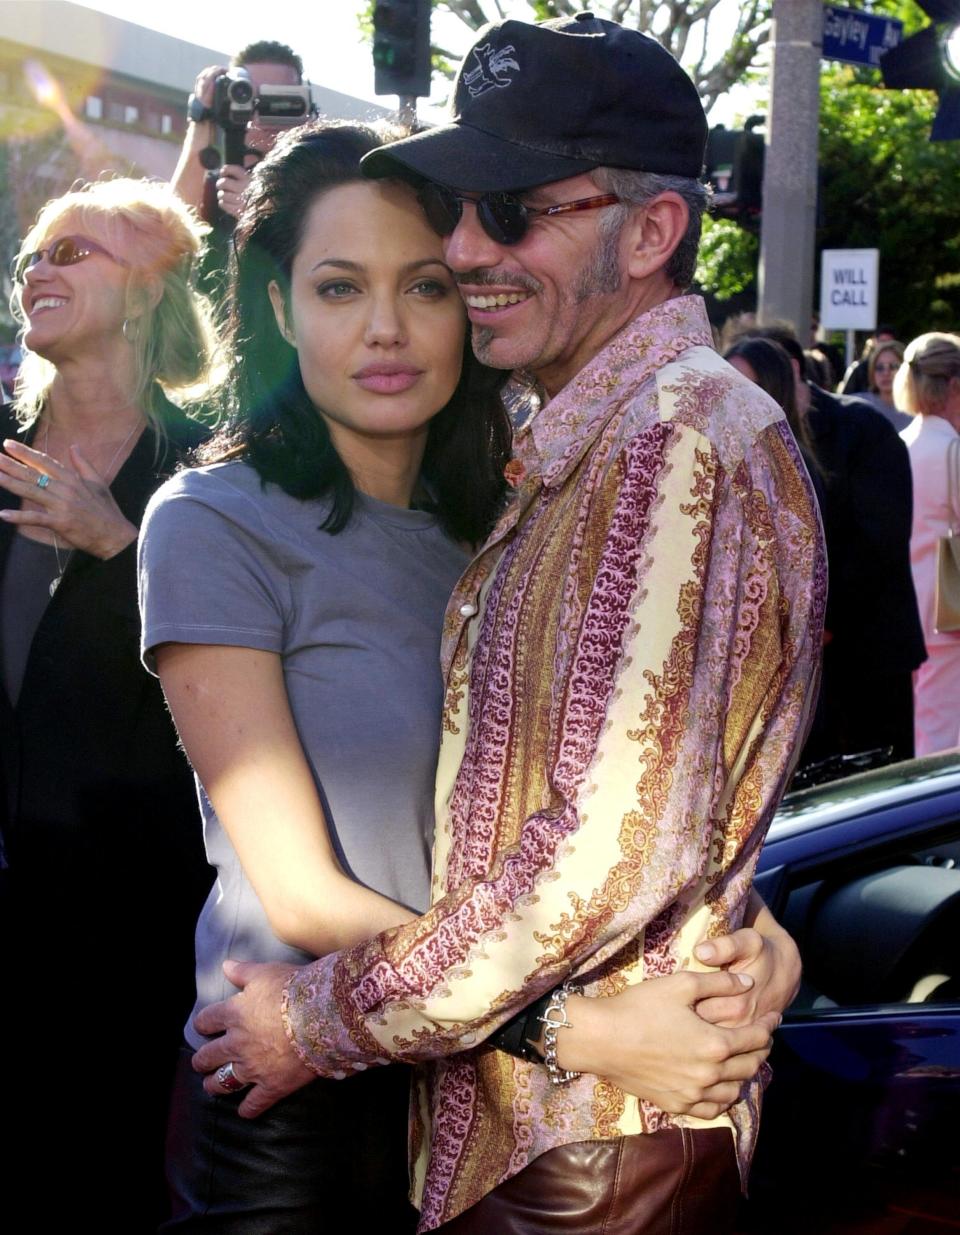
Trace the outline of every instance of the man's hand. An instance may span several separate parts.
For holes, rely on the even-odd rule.
[[[745,927],[726,936],[701,942],[693,951],[701,963],[733,973],[745,973],[753,978],[753,985],[742,993],[731,997],[710,997],[697,1004],[696,1011],[700,1016],[716,1025],[730,1027],[743,1026],[768,1013],[782,1014],[796,996],[801,977],[801,959],[794,941],[757,898],[757,910],[754,920],[760,929]]]
[[[219,168],[216,184],[218,204],[223,211],[235,219],[239,218],[244,202],[244,195],[249,183],[250,171],[234,164],[225,164]]]
[[[744,1082],[754,1077],[770,1051],[772,1033],[780,1017],[773,1012],[740,1029],[715,1026],[700,1017],[695,1009],[703,1000],[731,998],[751,980],[744,974],[681,972],[637,984],[617,995],[604,998],[569,998],[567,1009],[572,1028],[563,1030],[557,1037],[558,1062],[561,1067],[598,1074],[625,1091],[648,1100],[667,1112],[712,1119],[738,1100]]]
[[[195,1018],[194,1025],[203,1034],[221,1034],[196,1051],[192,1063],[195,1071],[207,1074],[203,1082],[206,1092],[217,1095],[228,1091],[216,1079],[216,1069],[231,1061],[235,1077],[250,1087],[237,1111],[244,1118],[255,1118],[279,1101],[316,1078],[314,1073],[301,1063],[285,1032],[280,1014],[282,992],[296,967],[277,963],[263,964],[226,961],[223,968],[228,979],[242,990],[238,995],[203,1009]]]
[[[208,109],[212,108],[214,100],[215,85],[218,78],[229,72],[228,66],[223,65],[209,66],[202,70],[196,79],[193,92]]]

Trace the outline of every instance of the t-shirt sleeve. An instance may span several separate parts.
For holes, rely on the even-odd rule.
[[[220,479],[216,473],[184,472],[162,486],[150,501],[141,528],[138,552],[138,580],[142,627],[141,657],[148,670],[155,673],[154,648],[168,642],[246,647],[281,652],[288,596],[287,579],[271,552],[270,538],[254,498]]]

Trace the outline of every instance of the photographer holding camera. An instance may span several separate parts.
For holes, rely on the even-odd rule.
[[[210,238],[212,251],[201,278],[208,293],[216,290],[208,280],[219,275],[227,263],[222,249],[240,211],[251,168],[270,150],[281,132],[309,118],[312,110],[309,85],[303,83],[301,58],[286,44],[263,39],[250,44],[234,55],[229,66],[213,65],[201,71],[189,100],[187,132],[172,182],[174,190],[215,229]]]

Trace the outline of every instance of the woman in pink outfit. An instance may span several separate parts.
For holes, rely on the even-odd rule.
[[[957,491],[960,469],[960,336],[943,333],[927,333],[913,340],[906,349],[903,364],[896,375],[894,391],[897,405],[915,413],[915,420],[900,433],[909,451],[913,483],[913,517],[910,546],[911,564],[928,657],[914,674],[916,755],[928,754],[960,746],[960,631],[937,630],[935,618],[935,595],[938,540],[952,528],[960,533],[960,502]],[[953,499],[947,468],[953,468]]]

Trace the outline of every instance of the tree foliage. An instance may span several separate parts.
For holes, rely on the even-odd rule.
[[[695,277],[697,285],[720,302],[725,302],[745,291],[755,281],[759,244],[757,236],[730,220],[708,216],[704,218],[703,231]]]
[[[820,139],[821,188],[818,248],[880,248],[880,320],[893,322],[904,339],[932,328],[957,328],[960,315],[960,142],[929,142],[929,134],[936,107],[935,95],[922,91],[887,90],[847,67],[831,67],[823,73],[821,88]]]
[[[598,0],[589,6],[593,13],[652,34],[687,68],[697,85],[707,111],[734,84],[741,80],[756,60],[758,50],[769,38],[772,0]],[[521,15],[536,21],[573,15],[585,7],[577,0],[526,0],[526,14],[522,5],[501,0],[432,0],[437,17],[453,16],[471,31],[508,15]],[[463,51],[434,44],[434,70],[451,77]],[[712,35],[722,15],[734,23],[724,38],[719,54]],[[361,20],[362,29],[370,36],[372,0]]]

